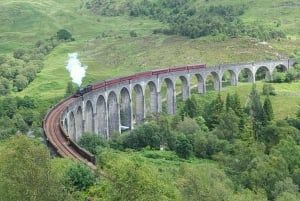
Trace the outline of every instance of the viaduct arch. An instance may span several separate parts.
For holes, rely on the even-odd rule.
[[[230,78],[230,84],[234,86],[238,85],[239,76],[242,71],[246,73],[248,82],[255,83],[255,76],[260,68],[266,68],[266,78],[272,79],[272,72],[279,66],[281,70],[286,71],[294,65],[295,60],[291,59],[284,59],[286,60],[269,61],[224,65],[209,67],[196,68],[197,66],[180,67],[174,68],[155,70],[109,80],[94,84],[92,90],[79,96],[70,104],[65,108],[61,115],[61,122],[62,126],[68,134],[70,138],[76,142],[84,132],[92,132],[108,138],[115,132],[121,132],[122,128],[131,129],[135,126],[143,123],[147,115],[162,112],[162,97],[166,96],[167,113],[172,114],[176,113],[176,83],[178,79],[181,84],[181,88],[182,99],[185,100],[190,96],[192,77],[196,77],[197,93],[206,93],[206,81],[210,74],[213,79],[213,88],[216,90],[222,90],[222,78],[227,71]],[[163,85],[166,86],[166,91],[161,90]]]

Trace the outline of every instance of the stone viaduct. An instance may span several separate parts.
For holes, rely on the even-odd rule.
[[[255,75],[260,68],[266,69],[266,79],[272,79],[272,72],[277,68],[286,71],[294,65],[295,60],[291,59],[283,60],[255,62],[251,63],[244,63],[229,65],[223,65],[211,67],[207,67],[204,65],[194,65],[202,68],[185,67],[181,67],[157,70],[150,71],[125,77],[117,78],[94,84],[93,89],[88,92],[82,94],[78,97],[74,98],[74,101],[61,113],[61,124],[71,139],[76,142],[84,132],[92,132],[107,138],[115,132],[121,132],[124,128],[128,129],[132,129],[134,125],[138,125],[143,123],[146,117],[152,114],[162,112],[163,108],[162,103],[166,102],[166,112],[173,115],[176,111],[176,95],[181,94],[181,98],[185,100],[190,96],[192,85],[197,86],[198,93],[205,93],[207,89],[207,79],[213,80],[213,88],[220,91],[222,87],[222,80],[225,74],[230,78],[230,85],[236,86],[239,80],[239,76],[242,71],[244,75],[247,75],[248,82],[255,83]]]

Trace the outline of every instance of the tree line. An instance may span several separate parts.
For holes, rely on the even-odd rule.
[[[191,38],[195,38],[212,35],[210,36],[222,35],[225,37],[236,37],[247,36],[263,40],[277,39],[286,37],[286,35],[280,28],[280,23],[275,27],[270,27],[262,25],[258,23],[244,23],[240,18],[246,11],[249,5],[243,3],[232,5],[221,5],[223,4],[207,6],[204,1],[201,6],[196,4],[195,0],[171,0],[153,1],[147,0],[133,1],[125,0],[121,1],[99,0],[89,0],[81,5],[94,13],[106,16],[121,16],[126,15],[134,17],[141,17],[145,16],[162,22],[168,25],[168,28],[161,28],[153,30],[153,33],[175,34]]]

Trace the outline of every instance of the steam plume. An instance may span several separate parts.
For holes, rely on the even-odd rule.
[[[76,83],[79,86],[81,86],[83,77],[85,76],[85,71],[86,73],[87,66],[81,66],[81,62],[77,59],[78,54],[76,53],[69,53],[68,56],[69,57],[67,67],[66,65],[66,69],[70,72],[71,79],[72,77],[72,82]]]

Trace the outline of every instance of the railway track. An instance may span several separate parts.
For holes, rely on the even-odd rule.
[[[85,150],[81,148],[74,142],[70,140],[68,136],[63,130],[61,126],[61,118],[60,120],[61,113],[64,109],[66,107],[75,99],[71,97],[66,99],[65,99],[54,106],[47,114],[43,122],[43,127],[44,131],[47,141],[54,149],[59,156],[64,157],[69,157],[83,162],[87,165],[93,169],[96,169],[94,156]]]

